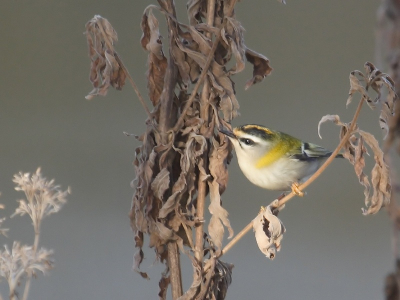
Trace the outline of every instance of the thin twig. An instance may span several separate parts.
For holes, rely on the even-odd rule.
[[[116,51],[115,51],[113,43],[110,42],[110,40],[105,38],[104,40],[106,44],[108,49],[112,49],[114,53],[116,59],[120,66],[123,70],[129,80],[139,99],[148,116],[150,120],[152,120],[152,116],[147,105],[146,104],[137,86],[133,80],[127,69]],[[108,36],[105,31],[101,23],[97,22],[98,27],[103,37],[107,37]]]
[[[134,81],[129,72],[122,61],[117,52],[115,52],[115,57],[117,61],[126,75],[130,82],[133,88],[139,99],[148,116],[149,120],[152,120],[152,115],[140,92],[137,86]]]

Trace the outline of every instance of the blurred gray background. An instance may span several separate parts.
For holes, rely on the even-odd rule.
[[[146,6],[157,1],[98,1],[2,0],[0,4],[0,100],[0,150],[0,202],[7,206],[0,216],[11,215],[23,194],[13,190],[12,175],[20,171],[33,173],[39,165],[47,178],[53,178],[65,189],[69,186],[73,189],[68,202],[61,212],[44,220],[41,245],[55,250],[55,269],[47,276],[33,280],[30,299],[157,299],[159,274],[164,267],[155,261],[153,251],[146,251],[142,269],[150,273],[151,281],[144,280],[132,270],[134,247],[128,216],[133,191],[129,184],[134,177],[132,162],[138,141],[123,135],[123,131],[139,134],[144,131],[144,112],[129,83],[121,92],[111,90],[107,96],[88,101],[84,97],[91,89],[86,40],[83,34],[85,23],[97,13],[107,18],[118,32],[119,40],[116,47],[141,91],[146,96],[145,72],[147,56],[139,44],[141,15]],[[318,139],[317,123],[324,114],[339,114],[343,121],[350,121],[356,107],[355,102],[347,110],[345,106],[349,87],[348,76],[353,69],[362,69],[366,61],[374,61],[376,13],[380,1],[366,0],[288,0],[286,7],[276,0],[241,1],[236,7],[237,16],[246,30],[246,45],[270,58],[274,73],[259,84],[244,92],[244,86],[252,71],[249,63],[246,71],[234,77],[242,114],[233,124],[258,123],[334,149],[338,141],[338,128],[331,124],[324,124],[322,128],[323,141]],[[291,200],[280,216],[287,229],[280,252],[274,261],[267,260],[258,249],[252,233],[248,235],[222,259],[234,264],[233,281],[226,299],[383,299],[383,278],[394,267],[391,249],[391,226],[385,210],[374,216],[362,217],[363,193],[351,166],[345,160],[337,160],[307,191],[307,197]],[[235,158],[230,167],[230,182],[223,199],[235,232],[239,232],[257,213],[261,205],[267,204],[279,194],[257,188],[247,181],[240,171]],[[13,239],[33,243],[33,230],[27,217],[7,219],[5,226],[11,228],[9,238],[0,237],[0,244],[11,244]],[[381,137],[377,113],[364,107],[360,121],[362,127]],[[190,286],[192,270],[189,260],[183,256],[185,290]],[[186,22],[185,1],[176,1],[179,20]],[[0,289],[2,295],[7,296],[7,287],[2,281]],[[163,27],[164,18],[157,14]]]

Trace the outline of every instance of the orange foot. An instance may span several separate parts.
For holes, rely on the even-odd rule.
[[[304,196],[304,192],[302,192],[299,188],[300,184],[296,182],[292,184],[291,189],[292,187],[292,192],[296,195],[300,197],[303,197]]]

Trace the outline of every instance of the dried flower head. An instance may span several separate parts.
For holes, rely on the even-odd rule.
[[[9,285],[10,292],[10,296],[15,296],[16,290],[24,276],[31,274],[35,275],[37,271],[44,273],[53,268],[53,262],[50,257],[53,252],[42,248],[38,251],[34,251],[33,246],[21,245],[17,242],[14,242],[11,252],[6,245],[4,251],[0,251],[0,276],[6,279]]]
[[[16,190],[24,192],[27,200],[22,199],[18,200],[19,205],[12,217],[16,215],[23,215],[28,214],[31,218],[36,232],[39,230],[42,219],[46,216],[50,215],[59,211],[66,202],[66,197],[70,192],[70,190],[62,191],[58,185],[54,185],[54,180],[47,181],[46,178],[42,177],[39,167],[36,172],[31,177],[30,173],[21,173],[14,175],[13,182],[17,184]]]

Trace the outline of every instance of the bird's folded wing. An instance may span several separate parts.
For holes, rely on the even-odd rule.
[[[313,160],[319,158],[326,157],[330,156],[332,152],[322,147],[315,144],[309,143],[302,143],[300,147],[297,147],[288,153],[289,157],[300,160]]]

